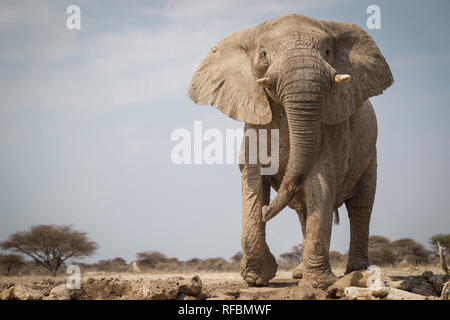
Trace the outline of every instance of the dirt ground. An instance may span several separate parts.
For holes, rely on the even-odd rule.
[[[242,299],[246,300],[309,299],[328,299],[326,290],[312,289],[307,290],[301,286],[301,281],[292,278],[292,272],[278,271],[277,276],[269,282],[268,286],[262,287],[248,287],[238,273],[126,273],[90,273],[82,274],[80,290],[66,290],[69,294],[62,295],[53,289],[57,287],[65,291],[67,278],[63,276],[53,277],[34,277],[30,276],[16,277],[0,277],[0,293],[20,284],[31,289],[36,293],[41,295],[43,299],[119,299],[123,300],[130,299],[134,300],[147,299],[183,299],[187,300],[204,299],[237,300]],[[398,281],[408,279],[410,286],[404,290],[437,298],[438,294],[424,279],[423,272],[430,271],[438,275],[443,273],[435,267],[416,267],[412,268],[382,268],[382,278],[389,281]],[[334,269],[336,276],[343,276],[344,269]],[[192,280],[197,274],[201,280],[196,279]]]

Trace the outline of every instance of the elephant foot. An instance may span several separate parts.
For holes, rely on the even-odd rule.
[[[266,286],[269,280],[275,277],[278,266],[275,259],[270,252],[264,257],[259,259],[249,259],[244,256],[241,263],[241,276],[246,282],[249,286]]]
[[[301,262],[294,270],[292,276],[295,279],[301,279],[304,271],[303,270],[303,265]]]
[[[351,273],[351,272],[359,270],[367,270],[368,266],[369,268],[369,263],[367,259],[362,259],[360,260],[353,260],[355,261],[349,260],[346,267],[346,268],[345,274]]]
[[[339,278],[335,276],[331,270],[322,271],[308,270],[303,270],[302,275],[302,279],[299,283],[299,287],[311,287],[317,289],[326,290],[330,286]]]

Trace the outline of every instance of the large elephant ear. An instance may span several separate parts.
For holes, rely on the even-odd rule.
[[[363,102],[369,98],[380,94],[394,82],[393,77],[386,61],[379,49],[371,37],[360,27],[354,24],[340,22],[326,21],[321,21],[325,29],[331,36],[333,40],[333,47],[334,57],[333,66],[338,74],[347,74],[351,75],[352,79],[350,83],[343,85],[334,85],[323,109],[322,117],[322,121],[327,124],[334,124],[339,123],[349,118]]]
[[[212,48],[203,60],[192,78],[188,92],[189,97],[197,104],[206,105],[212,105],[233,119],[253,124],[267,124],[271,122],[272,116],[270,105],[263,88],[256,83],[256,78],[252,71],[251,59],[247,51],[248,34],[250,33],[250,29],[246,29],[229,35]]]

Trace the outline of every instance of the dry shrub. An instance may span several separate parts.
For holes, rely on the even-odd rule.
[[[389,245],[395,257],[397,263],[401,263],[404,265],[421,265],[429,263],[429,259],[432,254],[432,252],[424,248],[424,246],[412,239],[407,238],[403,238],[392,242]]]
[[[450,234],[435,234],[437,235],[433,235],[430,239],[430,244],[432,245],[433,249],[436,254],[439,254],[438,246],[438,242],[447,249],[445,250],[447,255],[450,255]]]
[[[156,265],[160,263],[169,262],[170,259],[164,254],[157,251],[148,251],[144,252],[141,252],[136,254],[137,260],[136,260],[139,267],[140,268],[144,270],[147,269],[155,269]],[[174,260],[178,261],[175,257]]]
[[[226,271],[227,267],[229,263],[226,259],[219,257],[215,257],[217,258],[198,259],[196,264],[190,266],[197,270],[206,271]]]
[[[17,273],[21,267],[25,265],[25,262],[22,256],[15,254],[0,254],[0,272],[8,276],[12,275]]]
[[[284,270],[290,270],[294,268],[300,263],[302,255],[302,244],[297,244],[299,245],[294,245],[289,252],[286,252],[280,255],[278,260],[277,261],[277,262],[279,269]]]
[[[176,262],[161,262],[157,263],[154,269],[160,271],[169,272],[178,271],[182,269],[181,265],[178,261]]]
[[[90,266],[91,271],[92,269],[98,271],[113,272],[124,272],[128,270],[129,268],[128,264],[126,262],[123,258],[117,257],[117,258],[97,261],[99,262]]]

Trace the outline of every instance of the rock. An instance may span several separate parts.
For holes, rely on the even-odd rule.
[[[425,296],[436,296],[436,292],[432,284],[427,281],[424,281],[422,282],[416,286],[412,287],[411,292],[417,294]]]
[[[14,295],[14,287],[12,287],[0,293],[0,300],[17,300]]]
[[[317,300],[316,292],[312,291],[297,290],[294,294],[294,298],[297,300]]]
[[[43,294],[40,292],[31,288],[19,284],[14,287],[14,294],[18,299],[23,300],[40,300],[43,298]]]
[[[446,280],[446,277],[442,275],[435,275],[430,271],[424,271],[421,276],[409,276],[399,281],[389,282],[389,286],[399,289],[422,295],[429,296],[440,296],[443,286]]]
[[[349,300],[427,300],[427,297],[420,295],[397,289],[387,287],[379,289],[375,289],[355,287],[349,287],[344,289],[344,294],[345,298]]]
[[[429,281],[432,285],[437,295],[439,295],[442,291],[443,287],[445,283],[446,277],[444,276],[438,275],[434,275],[429,278]]]
[[[138,295],[142,295],[142,298],[148,300],[175,300],[179,294],[179,290],[177,285],[174,281],[162,282],[158,281],[157,283],[147,283],[142,286],[139,282],[137,286],[142,287],[138,291]]]
[[[202,290],[202,283],[200,277],[197,275],[188,281],[185,281],[179,284],[179,292],[182,294],[192,296],[196,296],[200,294]]]
[[[328,286],[327,292],[328,298],[340,298],[344,297],[344,292],[345,288],[350,287],[356,287],[367,288],[367,282],[368,278],[374,274],[363,270],[357,270],[359,271],[354,271],[346,275],[339,279],[329,287]]]
[[[53,288],[63,283],[65,283],[65,281],[57,281],[50,279],[43,279],[40,281],[36,281],[32,282],[32,284],[31,288],[35,290],[40,291],[43,295],[44,296],[48,296]]]
[[[320,300],[320,299],[325,297],[326,293],[327,292],[323,289],[316,288],[310,285],[311,284],[306,284],[301,281],[300,281],[297,287],[293,287],[292,294],[292,298],[295,300]]]
[[[63,284],[52,289],[50,292],[49,296],[43,298],[45,299],[42,300],[72,300],[77,299],[78,294],[78,290],[72,290],[67,288],[67,284]]]
[[[20,284],[18,284],[6,290],[0,294],[0,300],[42,300],[43,296],[43,294],[42,293],[38,291]]]
[[[347,299],[348,300],[372,300],[372,290],[367,288],[353,287],[347,287],[346,289],[345,287],[343,294],[343,298]]]
[[[9,289],[14,286],[14,283],[10,281],[6,280],[0,280],[0,292],[2,292],[8,289]]]
[[[372,297],[379,299],[384,299],[388,298],[390,292],[388,288],[382,288],[374,290],[371,292]]]
[[[403,289],[405,286],[405,280],[399,280],[397,281],[388,281],[388,284],[386,284],[390,287],[398,289]]]
[[[428,282],[433,275],[433,272],[431,271],[425,271],[422,273],[422,277],[426,279]]]
[[[150,300],[174,300],[177,298],[178,294],[178,290],[174,288],[160,288],[160,289],[150,294],[149,297]]]

